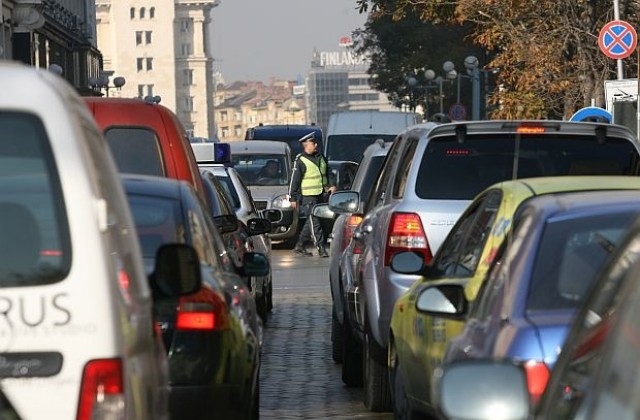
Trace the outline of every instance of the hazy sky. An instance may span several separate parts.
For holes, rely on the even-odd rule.
[[[213,43],[214,69],[221,71],[226,84],[239,80],[260,80],[266,82],[271,78],[294,80],[300,75],[304,76],[308,71],[314,47],[319,51],[340,51],[339,40],[342,36],[350,36],[354,29],[364,26],[366,15],[357,13],[355,0],[221,0],[221,4],[212,11],[213,27],[212,31]]]

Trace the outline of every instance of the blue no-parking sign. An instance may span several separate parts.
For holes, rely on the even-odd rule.
[[[611,113],[605,109],[598,107],[584,107],[573,114],[569,121],[598,121],[612,123],[613,117]]]

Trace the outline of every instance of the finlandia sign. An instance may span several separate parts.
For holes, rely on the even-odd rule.
[[[320,66],[352,66],[367,63],[367,61],[364,56],[356,54],[350,51],[342,51],[338,52],[320,52]]]

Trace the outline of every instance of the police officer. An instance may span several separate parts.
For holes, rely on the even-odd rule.
[[[312,241],[317,249],[319,257],[329,257],[325,245],[325,238],[318,218],[312,215],[311,211],[314,205],[326,201],[327,195],[335,192],[336,187],[328,184],[328,165],[325,157],[317,150],[318,146],[313,132],[304,136],[298,140],[302,147],[302,152],[296,156],[289,192],[292,207],[296,207],[300,203],[300,214],[308,216],[301,230],[294,250],[296,254],[309,256],[314,255],[306,249],[306,243]]]

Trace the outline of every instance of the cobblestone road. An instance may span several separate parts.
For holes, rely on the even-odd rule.
[[[346,388],[342,382],[340,365],[334,363],[331,357],[330,324],[331,318],[331,300],[328,282],[328,260],[315,257],[294,257],[290,250],[275,250],[272,256],[274,275],[274,308],[265,329],[260,380],[261,419],[383,419],[388,420],[394,417],[389,413],[369,413],[362,403],[362,388]]]

